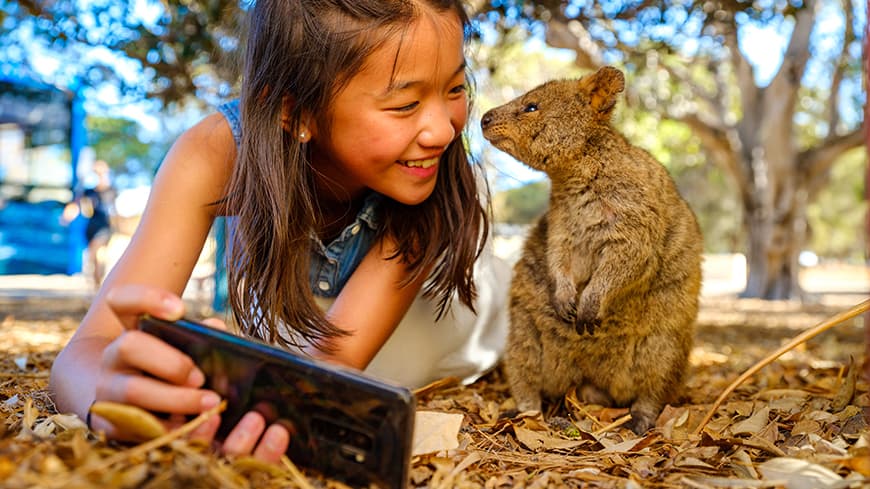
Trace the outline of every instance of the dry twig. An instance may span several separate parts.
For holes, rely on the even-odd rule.
[[[760,370],[774,361],[786,352],[831,328],[863,313],[870,309],[870,300],[866,300],[834,316],[803,332],[775,351],[749,368],[727,387],[720,395],[708,411],[706,415],[695,430],[695,434],[700,434],[712,418],[717,410],[729,395],[746,380]]]

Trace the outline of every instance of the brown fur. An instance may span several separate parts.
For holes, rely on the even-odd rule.
[[[493,145],[549,176],[551,183],[550,207],[529,233],[521,259],[515,267],[510,296],[511,326],[504,363],[511,389],[520,410],[541,410],[541,395],[555,399],[576,385],[587,402],[631,407],[631,428],[639,434],[651,428],[665,403],[673,401],[681,388],[694,333],[701,277],[702,238],[694,215],[680,195],[666,170],[647,152],[634,146],[610,126],[610,115],[624,84],[623,74],[614,68],[606,67],[579,80],[551,81],[484,115],[482,122],[484,135]]]

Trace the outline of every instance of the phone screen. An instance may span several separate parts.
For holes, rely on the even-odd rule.
[[[299,466],[312,468],[329,477],[356,484],[373,484],[383,487],[405,487],[408,476],[415,403],[413,395],[408,389],[387,384],[359,373],[295,355],[260,342],[186,320],[170,322],[143,315],[139,324],[140,329],[156,336],[190,356],[206,376],[206,386],[228,401],[217,437],[222,440],[246,413],[253,410],[261,413],[269,424],[277,423],[286,427],[292,436],[287,455]]]

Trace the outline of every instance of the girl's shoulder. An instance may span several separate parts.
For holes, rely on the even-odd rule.
[[[161,165],[158,174],[159,181],[169,183],[177,191],[183,191],[190,199],[206,203],[217,201],[222,197],[231,174],[236,156],[236,149],[230,127],[225,118],[215,113],[204,118],[181,134],[175,142]]]
[[[205,117],[183,133],[176,142],[176,146],[181,146],[182,149],[189,149],[195,151],[208,159],[218,158],[222,161],[234,160],[236,151],[236,147],[231,126],[225,117],[217,112]]]

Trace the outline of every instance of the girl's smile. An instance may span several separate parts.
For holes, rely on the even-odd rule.
[[[413,161],[400,161],[400,163],[406,166],[427,169],[438,163],[440,157],[436,157],[428,159]]]
[[[410,175],[420,179],[430,179],[435,177],[438,169],[439,157],[429,158],[430,159],[421,160],[401,161],[399,162]]]

